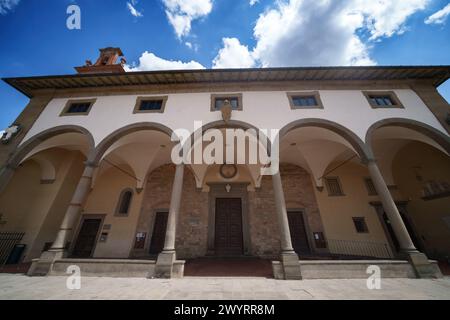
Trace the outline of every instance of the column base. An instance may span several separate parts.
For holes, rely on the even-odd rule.
[[[430,278],[434,279],[438,278],[442,278],[443,276],[436,261],[430,261],[425,254],[418,251],[413,251],[411,252],[406,252],[404,253],[407,257],[408,260],[413,267],[417,277],[420,278]]]
[[[184,274],[184,268],[185,260],[176,260],[176,251],[162,251],[158,256],[156,263],[154,277],[157,278],[163,278],[167,279],[174,278],[182,278]]]
[[[273,261],[272,266],[275,279],[294,280],[302,280],[300,264],[298,256],[295,252],[286,252],[281,254],[280,261]]]
[[[52,269],[54,261],[60,259],[64,258],[66,256],[66,252],[62,249],[60,250],[44,251],[38,259],[33,259],[32,264],[27,273],[28,276],[45,276],[49,274]]]

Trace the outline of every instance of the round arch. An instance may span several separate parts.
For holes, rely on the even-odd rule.
[[[85,128],[80,126],[72,125],[63,125],[61,126],[57,126],[43,131],[35,135],[28,139],[22,144],[19,147],[16,151],[12,156],[8,162],[8,166],[14,167],[18,165],[24,158],[30,152],[36,147],[43,142],[51,138],[62,134],[69,133],[79,133],[84,134],[88,141],[89,148],[88,155],[92,154],[95,144],[94,139],[91,133]]]
[[[327,120],[315,118],[309,118],[305,119],[300,119],[289,123],[283,127],[280,131],[280,140],[288,133],[293,130],[304,127],[316,127],[320,128],[327,129],[337,134],[343,138],[354,148],[361,160],[366,161],[373,158],[371,150],[367,147],[363,141],[353,132],[347,128],[337,123]]]
[[[182,150],[187,150],[191,148],[196,143],[195,139],[196,135],[201,134],[201,135],[210,129],[235,128],[247,130],[245,129],[252,129],[259,133],[259,129],[255,126],[243,121],[235,120],[230,120],[226,122],[222,120],[210,122],[205,124],[200,128],[191,134],[189,138],[183,146]],[[259,134],[263,134],[262,138],[266,140],[267,152],[269,156],[271,149],[271,144],[269,138],[262,133]]]
[[[138,131],[147,130],[153,130],[161,132],[166,134],[170,137],[172,137],[173,131],[169,128],[163,125],[158,123],[148,122],[141,122],[137,123],[134,123],[121,128],[116,130],[103,139],[97,146],[89,158],[88,161],[94,164],[98,164],[98,163],[102,158],[105,152],[117,141],[123,137],[127,135]]]
[[[442,132],[424,123],[414,120],[407,119],[401,118],[390,118],[381,120],[371,125],[367,131],[365,139],[367,147],[371,153],[373,153],[372,146],[372,140],[373,136],[377,129],[384,127],[401,127],[413,130],[422,134],[428,137],[434,141],[438,144],[450,155],[450,137]]]

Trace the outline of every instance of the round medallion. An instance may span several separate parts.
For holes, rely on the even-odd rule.
[[[230,179],[236,176],[237,172],[237,166],[233,164],[222,164],[220,168],[220,173],[222,177],[226,179]]]

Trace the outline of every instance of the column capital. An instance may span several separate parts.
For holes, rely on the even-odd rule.
[[[94,168],[94,169],[98,167],[98,163],[92,161],[88,161],[88,160],[84,162],[84,165],[87,167]]]

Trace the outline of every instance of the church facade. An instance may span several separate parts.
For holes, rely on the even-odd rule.
[[[85,274],[155,277],[183,277],[185,260],[250,257],[271,261],[274,277],[281,279],[364,277],[368,265],[378,265],[387,277],[438,277],[440,273],[436,260],[446,260],[450,255],[450,107],[435,89],[450,77],[450,67],[326,67],[125,72],[119,48],[104,48],[95,64],[89,61],[73,75],[12,78],[3,80],[31,99],[25,109],[3,136],[0,148],[0,229],[3,264],[9,259],[19,243],[22,247],[14,262],[31,263],[29,275],[63,274],[69,265],[78,265]]]

